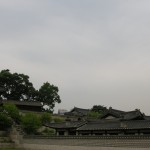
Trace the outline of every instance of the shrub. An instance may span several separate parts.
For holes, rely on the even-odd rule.
[[[5,111],[16,123],[20,123],[21,118],[19,112],[18,108],[14,105],[16,104],[8,103],[6,104],[4,104],[3,107]]]
[[[53,119],[52,120],[57,123],[60,123],[65,121],[66,120],[62,117],[53,117]]]
[[[52,117],[51,118],[51,114],[47,112],[44,112],[41,116],[41,120],[42,124],[45,124],[50,122]]]
[[[98,112],[90,111],[88,114],[88,118],[95,118],[95,119],[99,118],[101,114]]]
[[[55,131],[56,133],[55,129],[50,128],[46,128],[41,132],[45,135],[55,135]]]
[[[26,133],[30,134],[34,134],[38,131],[36,130],[41,127],[41,122],[40,118],[36,115],[32,113],[30,113],[26,114],[26,115],[22,117],[22,126]]]
[[[3,112],[0,112],[0,129],[6,129],[10,128],[13,123],[11,119],[11,118],[8,117],[6,113],[5,115]]]

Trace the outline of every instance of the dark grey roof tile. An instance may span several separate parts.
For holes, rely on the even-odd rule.
[[[12,103],[16,105],[20,105],[31,106],[42,106],[41,102],[35,101],[21,101],[7,100],[3,100],[2,103]]]
[[[85,124],[87,122],[81,121],[72,121],[70,122],[66,122],[58,123],[54,123],[46,124],[45,126],[52,128],[58,129],[63,128],[77,128]]]

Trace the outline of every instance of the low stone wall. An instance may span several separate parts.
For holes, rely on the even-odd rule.
[[[46,137],[31,136],[27,137],[24,137],[23,140],[22,147],[28,149],[31,145],[31,150],[33,147],[33,150],[34,150],[34,145],[36,150],[37,149],[41,147],[45,147],[46,150],[55,148],[55,150],[60,150],[60,148],[64,147],[68,147],[68,149],[73,150],[79,148],[79,147],[83,149],[86,148],[91,148],[92,146],[92,150],[95,149],[95,150],[100,149],[105,147],[105,149],[108,148],[112,148],[112,150],[114,146],[115,150],[117,147],[124,148],[132,148],[139,149],[146,148],[150,149],[150,137],[148,136],[139,137],[135,136],[127,137],[116,137],[112,136],[108,137],[94,137],[96,136],[90,137],[82,137],[78,136],[74,137]]]
[[[144,136],[146,135],[140,136],[61,136],[63,137],[57,136],[24,136],[23,138],[21,134],[19,134],[18,130],[14,128],[15,129],[11,130],[10,135],[11,138],[14,143],[5,143],[5,145],[0,144],[0,147],[17,147],[21,148],[25,150],[80,150],[107,150],[124,150],[128,149],[128,150],[132,149],[139,150],[146,150],[150,149],[150,136]]]
[[[19,126],[12,126],[12,128],[7,131],[0,131],[0,148],[11,148],[9,147],[13,148],[18,147],[22,147],[22,141],[23,135],[21,134]]]
[[[79,146],[66,146],[54,145],[50,145],[34,144],[23,144],[23,146],[22,146],[24,150],[149,150],[149,148],[126,148],[110,147],[95,147]]]
[[[8,147],[12,148],[15,148],[17,146],[13,143],[1,143],[0,141],[0,148],[10,148]]]

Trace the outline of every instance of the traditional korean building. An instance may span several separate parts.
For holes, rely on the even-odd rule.
[[[135,109],[137,110],[127,112],[113,109],[111,108],[109,108],[99,119],[82,121],[78,121],[74,122],[72,121],[63,123],[55,124],[49,124],[48,126],[57,130],[57,135],[80,135],[99,136],[119,135],[150,135],[150,116],[145,116],[145,114],[141,113],[139,109]]]
[[[78,133],[76,131],[78,130],[76,129],[82,126],[87,122],[83,121],[65,121],[67,122],[57,123],[51,123],[44,126],[46,126],[52,128],[56,130],[56,135],[61,135],[59,136],[66,135],[75,135]]]
[[[18,109],[22,112],[41,112],[42,110],[42,106],[41,102],[33,101],[21,101],[7,100],[2,100],[4,101],[0,101],[0,105],[6,104],[9,103],[15,104]]]
[[[116,121],[110,120],[101,120],[99,121],[91,122],[87,122],[86,124],[81,127],[80,126],[77,130],[77,134],[80,135],[138,135],[149,134],[150,136],[150,121],[148,120],[136,120],[124,121],[114,120]]]
[[[123,111],[114,109],[113,110],[111,106],[109,109],[105,111],[105,112],[101,117],[100,115],[100,119],[115,119],[122,118],[122,116],[127,112]]]
[[[139,109],[135,109],[137,110],[127,112],[114,109],[111,108],[111,107],[99,118],[102,119],[108,120],[106,119],[113,120],[117,120],[115,119],[124,120],[142,120],[146,119],[143,117],[146,116],[142,113],[141,113]]]
[[[90,109],[85,109],[76,107],[75,106],[72,110],[64,114],[66,117],[67,118],[69,119],[67,120],[74,121],[86,120],[87,116],[90,111]]]
[[[81,127],[77,129],[78,134],[81,135],[137,135],[150,134],[150,121],[148,116],[146,116],[137,109],[133,111],[126,112],[117,110],[111,108],[97,120],[93,121],[87,121],[87,123]]]

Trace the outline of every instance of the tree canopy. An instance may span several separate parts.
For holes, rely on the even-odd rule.
[[[23,74],[13,73],[12,73],[8,70],[2,70],[0,73],[0,85],[2,90],[1,90],[0,95],[1,93],[0,97],[1,99],[18,100],[33,100],[36,95],[36,91],[34,87],[33,88],[33,84],[29,81],[29,76]]]
[[[94,105],[91,110],[92,111],[97,112],[101,114],[103,114],[106,110],[107,112],[107,108],[101,105]]]
[[[53,85],[48,82],[44,83],[40,88],[39,90],[36,90],[33,85],[29,80],[29,76],[28,75],[16,73],[11,73],[8,69],[6,70],[2,70],[0,73],[0,99],[3,100],[9,100],[28,101],[38,101],[42,102],[43,106],[47,105],[49,110],[52,111],[55,105],[55,103],[59,103],[61,102],[60,97],[58,94],[58,87]]]
[[[40,100],[43,104],[44,107],[45,105],[48,106],[48,109],[46,110],[53,111],[52,108],[56,107],[55,106],[56,101],[58,103],[59,103],[61,102],[60,97],[58,94],[58,87],[55,86],[50,84],[51,83],[45,82],[47,83],[44,83],[41,87],[38,92],[39,92],[38,99],[39,102]]]

